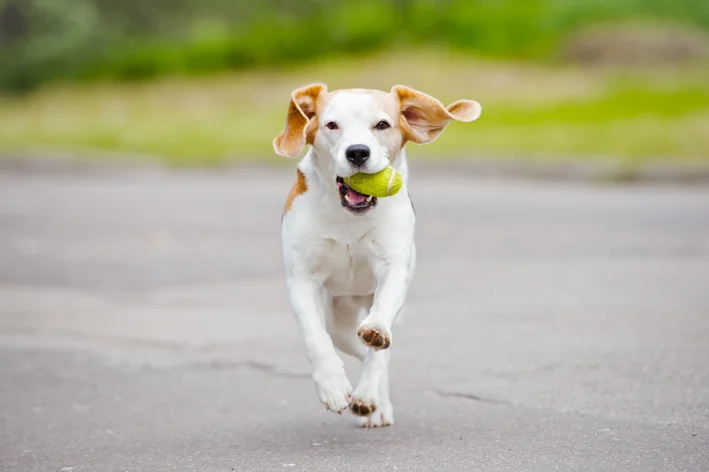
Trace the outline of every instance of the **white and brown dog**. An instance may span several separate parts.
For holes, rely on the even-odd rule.
[[[416,255],[414,239],[415,214],[407,189],[408,172],[404,146],[409,141],[419,144],[430,143],[454,120],[469,122],[478,118],[482,109],[476,101],[458,100],[446,108],[432,97],[404,86],[396,86],[388,93],[376,90],[353,89],[328,92],[325,85],[316,84],[295,90],[292,94],[285,127],[273,142],[276,153],[288,157],[297,157],[308,143],[312,146],[299,164],[296,179],[286,203],[282,224],[282,242],[290,301],[313,367],[313,378],[320,400],[328,410],[340,413],[349,406],[365,427],[388,426],[394,422],[388,383],[388,368],[393,326],[404,305],[408,288],[414,272]],[[383,199],[360,194],[344,184],[343,178],[359,172],[375,173],[393,165],[402,174],[403,186],[396,195]],[[360,381],[353,391],[336,348],[363,361]]]

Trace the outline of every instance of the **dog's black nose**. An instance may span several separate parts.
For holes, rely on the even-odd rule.
[[[360,167],[366,162],[370,155],[370,150],[368,146],[359,144],[349,146],[346,150],[346,156],[347,160],[351,162],[355,167]]]

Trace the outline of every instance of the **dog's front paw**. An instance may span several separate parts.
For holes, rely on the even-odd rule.
[[[368,416],[361,416],[358,420],[359,426],[367,428],[384,427],[389,426],[394,424],[393,411],[393,405],[389,402],[387,403],[378,405],[378,409]]]
[[[340,372],[328,372],[330,371],[314,372],[313,377],[320,400],[328,410],[340,414],[347,408],[351,400],[352,391],[352,387],[343,368]]]
[[[365,319],[360,326],[357,333],[361,341],[367,346],[377,350],[389,348],[391,342],[392,336],[390,331],[380,323],[368,323],[366,319]]]

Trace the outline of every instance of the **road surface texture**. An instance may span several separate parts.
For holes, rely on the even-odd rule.
[[[386,429],[358,429],[351,412],[337,417],[318,403],[303,345],[288,306],[281,262],[279,226],[282,207],[294,175],[294,169],[251,169],[212,171],[171,171],[152,169],[22,171],[9,169],[0,172],[0,471],[11,471],[389,471],[709,470],[709,188],[700,186],[583,184],[552,182],[499,181],[414,165],[410,188],[418,215],[418,269],[403,322],[394,334],[392,379],[396,424]],[[357,381],[357,364],[346,360],[352,382]]]

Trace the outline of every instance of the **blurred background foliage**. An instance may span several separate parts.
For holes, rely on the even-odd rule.
[[[326,81],[330,87],[372,87],[387,90],[395,83],[406,83],[447,101],[465,97],[480,100],[484,114],[474,129],[455,124],[433,148],[414,152],[470,156],[471,151],[487,156],[613,156],[628,161],[709,159],[709,1],[705,0],[259,0],[0,0],[0,149],[32,147],[117,150],[162,156],[169,162],[204,163],[271,154],[270,141],[282,124],[289,91],[307,82]]]
[[[571,33],[587,25],[612,20],[658,20],[682,23],[709,30],[709,1],[705,0],[403,0],[258,0],[3,0],[0,4],[0,86],[10,89],[27,89],[44,82],[60,78],[143,78],[169,74],[202,73],[220,70],[279,64],[343,53],[368,51],[400,45],[425,46],[438,45],[488,56],[526,58],[553,58]]]

